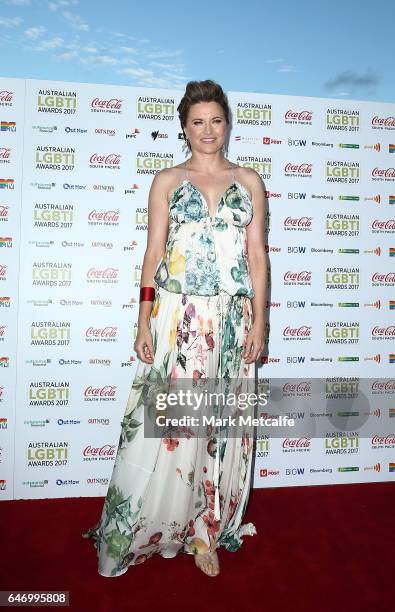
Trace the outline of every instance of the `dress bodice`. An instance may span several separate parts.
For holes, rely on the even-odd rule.
[[[208,204],[201,192],[188,178],[184,179],[172,193],[169,203],[169,230],[165,253],[155,272],[154,279],[157,284],[172,292],[199,295],[216,295],[222,290],[231,295],[239,295],[254,296],[248,267],[246,226],[251,222],[253,215],[252,203],[244,186],[238,182],[233,174],[233,181],[226,190],[217,204],[214,216],[210,215]]]

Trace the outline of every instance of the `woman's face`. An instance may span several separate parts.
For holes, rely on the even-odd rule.
[[[225,141],[228,125],[226,122],[225,115],[221,105],[213,101],[208,102],[201,102],[193,104],[189,110],[184,131],[190,142],[191,150],[204,153],[213,153],[220,150]]]

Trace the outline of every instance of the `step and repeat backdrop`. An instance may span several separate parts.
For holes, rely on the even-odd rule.
[[[116,453],[121,422],[137,364],[134,351],[141,267],[146,244],[148,192],[155,172],[182,162],[186,157],[176,108],[184,91],[0,78],[0,307],[0,499],[100,496],[106,493]],[[258,387],[269,399],[256,418],[285,414],[294,419],[294,428],[271,430],[258,426],[255,447],[254,488],[389,480],[395,477],[395,359],[394,336],[395,290],[395,104],[228,91],[232,112],[232,128],[227,156],[233,162],[256,169],[266,186],[266,239],[269,269],[267,347],[257,370]]]

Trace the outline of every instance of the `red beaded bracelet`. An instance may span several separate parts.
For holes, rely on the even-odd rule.
[[[154,301],[155,297],[155,288],[151,287],[141,287],[140,290],[140,302],[145,301]]]

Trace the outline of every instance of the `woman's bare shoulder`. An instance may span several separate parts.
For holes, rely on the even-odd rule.
[[[164,168],[155,174],[154,179],[152,182],[153,187],[163,194],[163,197],[168,201],[176,188],[181,182],[183,178],[185,178],[185,164],[178,164],[178,166],[173,166],[170,168]]]
[[[154,177],[153,184],[157,188],[163,191],[167,194],[173,190],[182,179],[185,175],[185,163],[180,164],[169,168],[165,168],[157,172]]]
[[[257,188],[262,186],[262,179],[257,171],[250,167],[239,166],[238,164],[232,164],[235,170],[235,174],[238,181],[244,185],[252,194]]]

